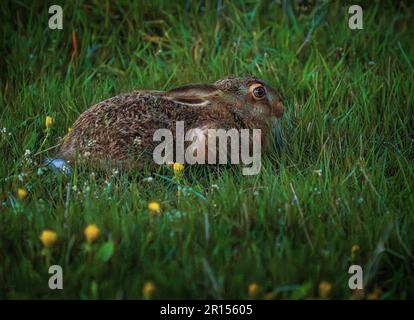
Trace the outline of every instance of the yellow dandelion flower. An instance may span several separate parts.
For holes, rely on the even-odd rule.
[[[154,201],[148,203],[148,209],[151,215],[156,215],[160,213],[161,209],[161,207],[159,203]]]
[[[20,201],[21,199],[21,201],[24,200],[27,196],[28,194],[26,190],[22,188],[19,188],[17,191],[17,195]]]
[[[52,126],[53,122],[53,118],[50,116],[46,116],[45,123],[46,129],[48,129]]]
[[[151,298],[154,294],[156,290],[156,288],[153,282],[149,281],[145,283],[142,290],[142,293],[145,299],[151,299]]]
[[[328,298],[332,290],[332,284],[326,281],[322,281],[319,285],[319,296],[323,298]]]
[[[43,230],[40,236],[40,239],[44,246],[48,248],[52,246],[56,242],[57,238],[57,233],[51,230]]]
[[[74,129],[70,127],[67,129],[68,133],[71,133],[73,130]]]
[[[174,163],[173,168],[175,174],[177,174],[181,173],[184,169],[184,165],[180,163]]]
[[[353,254],[357,253],[360,249],[359,245],[355,244],[351,247],[351,253]]]
[[[259,286],[258,284],[254,282],[254,283],[249,284],[248,289],[248,294],[250,298],[252,298],[256,296],[258,294],[259,290]]]
[[[100,232],[99,228],[94,224],[90,224],[85,228],[84,233],[85,237],[88,243],[91,243],[95,241],[98,236],[99,236]]]

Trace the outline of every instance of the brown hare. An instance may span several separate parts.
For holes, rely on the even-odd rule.
[[[154,132],[160,128],[170,129],[174,134],[177,121],[183,121],[186,129],[200,128],[204,132],[208,129],[261,129],[261,142],[264,149],[272,139],[272,129],[282,115],[284,110],[280,94],[259,78],[249,76],[241,78],[229,77],[217,81],[211,84],[190,84],[167,91],[135,91],[119,95],[97,103],[81,114],[74,124],[72,131],[65,136],[58,152],[57,157],[52,165],[59,163],[70,162],[77,160],[90,165],[96,165],[102,168],[138,168],[145,164],[154,163],[152,159],[152,152],[158,143],[153,141]]]

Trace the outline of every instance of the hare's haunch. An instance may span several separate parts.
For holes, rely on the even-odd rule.
[[[107,168],[115,168],[119,167],[136,168],[152,162],[152,152],[158,143],[153,141],[154,132],[158,129],[165,128],[174,133],[177,121],[184,121],[186,129],[206,128],[211,129],[261,129],[262,135],[262,145],[266,146],[271,138],[272,127],[283,114],[283,105],[280,95],[273,89],[260,79],[253,77],[238,78],[234,77],[228,77],[211,84],[190,84],[164,92],[158,91],[135,91],[110,98],[94,105],[80,115],[73,126],[73,130],[64,137],[63,142],[58,153],[59,158],[71,162],[77,159],[85,163]]]

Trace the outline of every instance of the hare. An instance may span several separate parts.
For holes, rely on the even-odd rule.
[[[152,153],[157,143],[153,141],[154,132],[161,127],[175,132],[175,125],[177,121],[183,121],[187,129],[199,128],[203,133],[208,129],[261,129],[262,134],[261,141],[262,145],[266,147],[272,139],[272,130],[284,111],[281,95],[259,78],[249,76],[240,78],[234,77],[228,77],[211,84],[190,84],[167,91],[135,91],[119,95],[97,103],[81,114],[74,124],[72,131],[65,136],[54,161],[63,160],[70,163],[79,160],[87,164],[96,165],[102,168],[140,168],[144,164],[152,163]]]

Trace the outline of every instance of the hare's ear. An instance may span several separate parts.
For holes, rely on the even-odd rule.
[[[219,96],[222,92],[217,88],[213,85],[205,84],[190,84],[170,90],[164,93],[164,97],[179,104],[191,106],[205,106],[210,103],[212,98]]]

